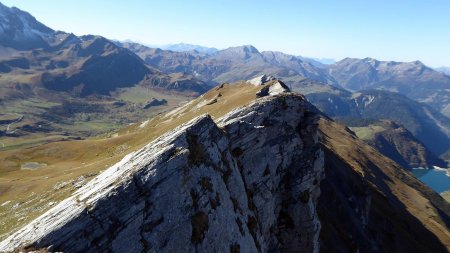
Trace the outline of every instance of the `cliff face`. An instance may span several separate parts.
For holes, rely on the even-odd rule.
[[[263,98],[246,107],[233,111],[218,121],[220,129],[208,115],[199,117],[159,138],[142,149],[125,157],[122,161],[104,172],[70,197],[1,243],[0,251],[11,250],[18,247],[39,248],[69,252],[96,252],[100,251],[131,252],[147,251],[152,252],[275,252],[291,250],[318,253],[320,224],[315,207],[320,193],[320,182],[323,177],[323,154],[319,147],[317,126],[309,122],[315,114],[315,109],[300,95],[283,95],[278,97]]]
[[[271,82],[258,84],[223,85],[210,91],[202,97],[166,115],[172,116],[207,108],[223,109],[233,101],[264,96],[213,121],[209,115],[199,116],[156,139],[140,150],[129,155],[81,188],[76,193],[0,243],[0,252],[18,248],[73,252],[314,252],[448,252],[450,248],[450,205],[398,165],[357,138],[349,129],[330,120],[321,114],[301,96],[283,90],[277,95],[260,91],[272,85],[279,88],[283,85]]]

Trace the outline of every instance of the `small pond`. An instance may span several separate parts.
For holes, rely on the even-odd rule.
[[[22,170],[35,170],[43,168],[47,166],[48,165],[44,163],[32,162],[28,162],[21,165],[21,167]]]

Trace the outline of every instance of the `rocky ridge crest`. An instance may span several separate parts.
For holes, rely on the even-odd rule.
[[[320,224],[315,207],[320,191],[319,187],[323,174],[323,154],[319,147],[317,126],[307,123],[317,110],[300,95],[286,94],[261,98],[248,106],[234,110],[215,123],[208,115],[200,116],[157,139],[142,149],[125,157],[122,161],[108,169],[68,198],[28,225],[0,243],[0,251],[12,250],[18,247],[47,248],[52,251],[85,252],[103,251],[126,252],[154,251],[161,252],[258,252],[269,252],[300,248],[306,252],[318,252]]]

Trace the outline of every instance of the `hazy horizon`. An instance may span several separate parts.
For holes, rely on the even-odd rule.
[[[3,4],[9,7],[15,6],[33,15],[41,22],[53,29],[73,33],[77,35],[92,34],[123,41],[128,40],[149,45],[159,45],[183,43],[192,44],[221,49],[235,46],[252,45],[261,51],[279,51],[290,54],[318,58],[331,58],[337,61],[347,57],[356,58],[372,57],[380,60],[408,62],[418,60],[431,67],[450,66],[450,35],[449,31],[450,17],[450,1],[387,1],[365,2],[355,0],[340,2],[330,0],[318,2],[304,1],[286,1],[279,3],[270,0],[264,1],[213,1],[200,0],[189,2],[179,0],[173,1],[135,1],[129,2],[98,0],[94,2],[85,0],[74,2],[59,1],[3,0]]]

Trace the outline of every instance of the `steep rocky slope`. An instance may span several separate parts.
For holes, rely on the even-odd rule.
[[[7,233],[22,226],[47,210],[54,204],[70,195],[81,185],[90,180],[101,171],[122,159],[125,154],[138,150],[162,134],[192,119],[205,113],[209,113],[213,118],[221,117],[235,108],[246,104],[253,100],[258,92],[267,85],[262,87],[251,85],[243,82],[234,85],[224,84],[170,113],[155,115],[151,117],[141,115],[141,122],[130,126],[110,134],[83,140],[54,142],[29,148],[14,149],[0,152],[0,203],[4,203],[0,207],[0,238],[3,239]],[[30,163],[46,165],[38,170],[25,170],[21,168]],[[48,204],[41,205],[43,200]]]
[[[244,252],[303,249],[309,252],[317,251],[320,226],[314,206],[319,194],[319,184],[323,171],[323,155],[319,148],[317,130],[306,123],[315,109],[300,96],[290,96],[275,99],[262,99],[244,108],[234,111],[219,120],[220,129],[209,116],[201,116],[163,136],[136,153],[129,155],[118,164],[109,169],[62,203],[3,243],[0,249],[22,246],[24,242],[38,242],[32,245],[37,248],[53,245],[51,250],[78,251],[149,251],[184,252],[197,250],[202,252],[240,250]],[[104,231],[110,231],[107,237]]]
[[[449,218],[450,206],[439,196],[393,162],[359,140],[346,128],[324,117],[300,95],[287,93],[262,97],[242,107],[231,106],[232,101],[249,102],[263,89],[279,85],[275,79],[258,86],[247,84],[220,86],[191,103],[165,116],[185,119],[192,111],[217,113],[217,104],[230,113],[214,120],[206,115],[198,117],[170,131],[108,169],[52,209],[0,243],[1,250],[23,246],[29,249],[51,246],[50,250],[83,251],[183,251],[279,252],[283,251],[306,252],[396,252],[447,252],[450,248]]]

